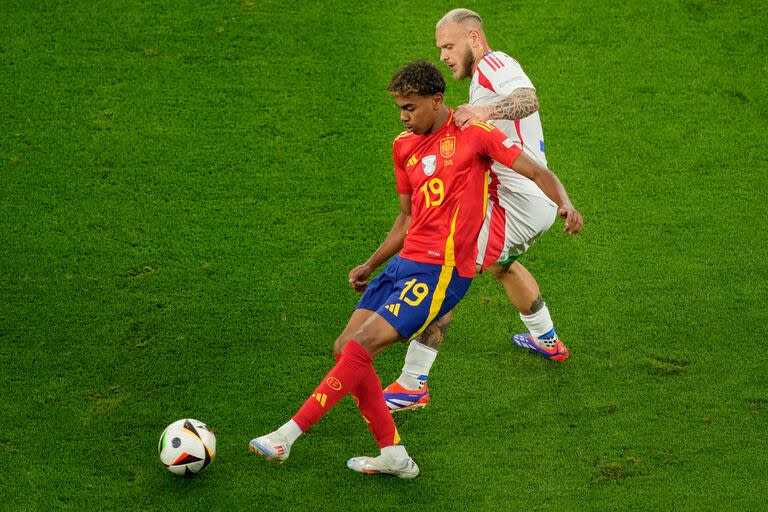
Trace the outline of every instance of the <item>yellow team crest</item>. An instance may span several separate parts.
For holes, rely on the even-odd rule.
[[[441,139],[440,144],[440,153],[443,158],[449,158],[455,153],[456,141],[455,136],[449,136]]]

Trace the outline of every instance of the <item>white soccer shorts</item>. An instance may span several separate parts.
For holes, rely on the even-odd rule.
[[[489,197],[485,220],[478,238],[478,255],[477,264],[484,269],[495,263],[505,264],[515,260],[521,255],[545,232],[550,228],[556,219],[557,207],[549,198],[519,193],[505,192],[499,194],[498,203]]]

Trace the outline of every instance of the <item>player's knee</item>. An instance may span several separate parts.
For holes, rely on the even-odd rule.
[[[341,334],[334,343],[334,353],[337,357],[341,355],[349,342],[353,340],[360,345],[370,353],[372,352],[373,340],[371,335],[365,327],[363,327],[351,333],[346,332]]]
[[[373,348],[375,344],[371,338],[365,335],[363,331],[358,331],[352,335],[348,335],[339,337],[334,344],[334,355],[340,356],[349,342],[353,340],[370,353],[374,352]]]
[[[342,335],[335,341],[334,346],[334,354],[340,356],[346,346],[346,345],[350,338],[346,335]]]
[[[375,347],[378,341],[378,337],[374,333],[367,329],[363,328],[354,333],[350,339],[354,339],[356,342],[370,353],[375,352]]]
[[[503,278],[508,271],[509,271],[510,265],[500,265],[497,263],[487,268],[487,271],[496,278],[499,279]]]
[[[516,261],[506,266],[505,273],[510,275],[515,278],[523,277],[528,274],[527,270],[518,262]]]

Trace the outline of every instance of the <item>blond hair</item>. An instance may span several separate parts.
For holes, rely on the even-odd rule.
[[[436,24],[436,29],[438,29],[444,25],[451,23],[463,24],[468,21],[475,26],[472,28],[483,29],[483,23],[480,15],[470,9],[462,8],[458,8],[450,11],[443,16]]]

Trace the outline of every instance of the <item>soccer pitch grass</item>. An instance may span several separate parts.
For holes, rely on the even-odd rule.
[[[345,276],[380,244],[397,212],[390,143],[402,128],[384,85],[399,66],[418,57],[438,62],[432,34],[436,20],[456,4],[395,2],[70,2],[5,0],[0,8],[0,216],[0,509],[9,510],[640,510],[764,510],[768,419],[767,356],[757,344],[766,339],[768,285],[767,187],[768,99],[768,15],[763,2],[664,1],[619,3],[474,1],[465,4],[484,15],[491,46],[517,58],[538,88],[550,166],[558,173],[587,222],[582,236],[568,239],[558,223],[523,260],[537,278],[572,358],[558,365],[511,346],[509,337],[523,327],[492,277],[480,276],[456,311],[455,321],[431,375],[432,405],[395,417],[400,433],[423,473],[414,481],[362,476],[344,468],[348,457],[376,453],[376,446],[351,400],[345,400],[295,445],[288,462],[275,466],[246,453],[247,440],[275,429],[292,415],[332,364],[331,346],[357,300]],[[218,457],[194,479],[177,478],[161,467],[155,445],[165,425],[184,417],[198,418],[217,430]],[[397,344],[375,361],[384,385],[398,375],[406,347]],[[465,103],[468,84],[447,77],[449,105]]]

